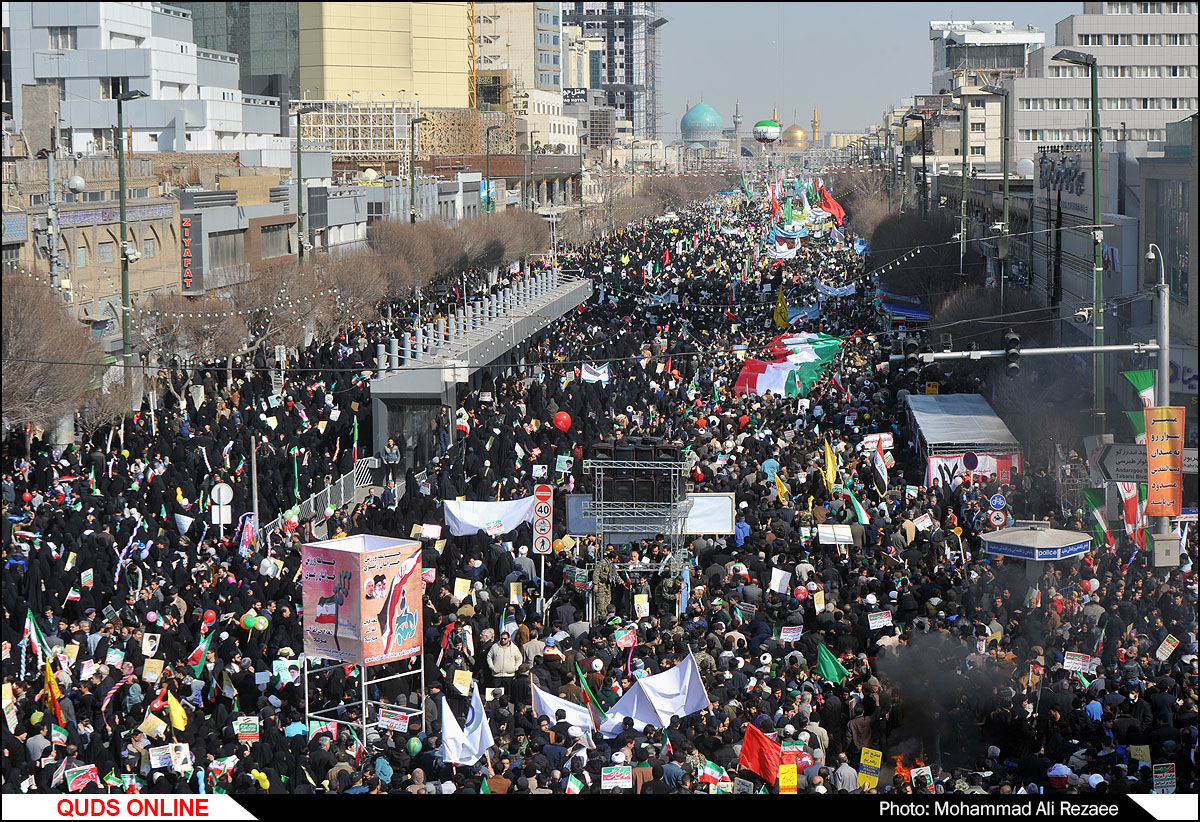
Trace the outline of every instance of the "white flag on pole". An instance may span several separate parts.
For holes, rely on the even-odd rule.
[[[472,697],[468,710],[465,727],[461,727],[449,708],[444,695],[441,708],[442,734],[441,752],[445,761],[453,764],[474,765],[494,743],[477,685],[472,683]]]

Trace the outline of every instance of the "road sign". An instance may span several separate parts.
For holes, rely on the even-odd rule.
[[[1002,494],[996,493],[990,499],[991,508],[999,511],[1005,508],[1006,504],[1006,499]]]
[[[214,503],[222,505],[227,505],[231,503],[233,498],[233,488],[228,484],[220,481],[213,486],[211,494],[211,498]]]
[[[989,513],[989,520],[992,525],[998,527],[1003,526],[1006,521],[1006,516],[1004,512],[999,510],[995,510]]]
[[[967,471],[972,471],[978,468],[978,456],[973,452],[966,452],[963,457],[963,466]]]
[[[939,392],[939,382],[925,382],[925,395],[937,395]]]
[[[552,553],[553,547],[552,537],[553,507],[553,488],[547,484],[538,484],[535,488],[535,498],[533,530],[534,534],[532,549],[534,554],[543,555]]]
[[[232,524],[232,507],[228,505],[218,504],[211,505],[211,523],[218,525],[228,525]]]
[[[1147,450],[1145,445],[1129,444],[1111,444],[1104,446],[1096,458],[1103,478],[1110,481],[1125,482],[1148,482]],[[1195,474],[1200,468],[1197,448],[1183,448],[1183,472]]]

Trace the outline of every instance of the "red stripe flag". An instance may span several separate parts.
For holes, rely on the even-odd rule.
[[[770,739],[753,724],[748,724],[737,765],[746,767],[761,777],[769,784],[774,785],[777,778],[781,755],[781,744]]]

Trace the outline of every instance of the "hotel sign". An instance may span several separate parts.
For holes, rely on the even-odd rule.
[[[182,294],[203,294],[203,241],[202,216],[198,213],[180,215],[181,227],[180,236],[181,250]]]

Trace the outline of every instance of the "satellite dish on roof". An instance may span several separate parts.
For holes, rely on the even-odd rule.
[[[985,33],[994,33],[997,31],[997,27],[990,23],[976,23],[975,28],[979,31]]]
[[[374,181],[379,178],[379,173],[372,168],[368,168],[361,175],[364,180],[370,181]]]
[[[1027,158],[1022,158],[1017,165],[1018,175],[1022,178],[1027,178],[1031,179],[1034,175],[1034,164],[1032,160]]]

